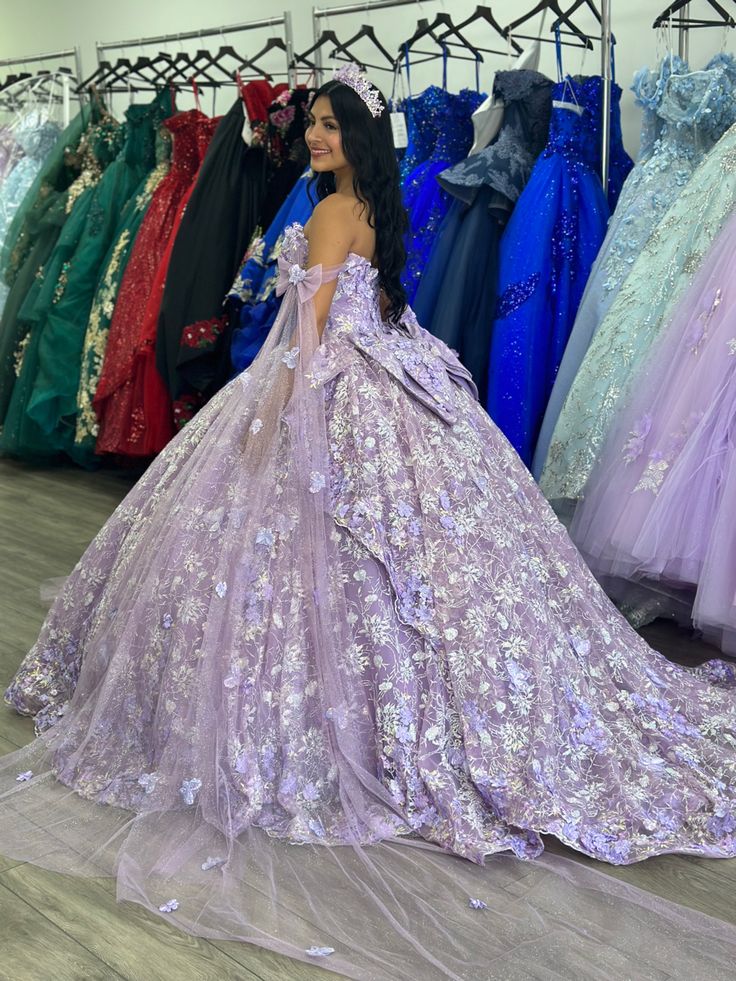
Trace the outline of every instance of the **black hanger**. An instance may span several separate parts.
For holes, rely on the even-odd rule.
[[[21,81],[32,79],[34,76],[29,72],[22,72],[15,74],[9,74],[0,86],[0,91]]]
[[[374,28],[370,25],[364,24],[354,36],[344,42],[344,48],[349,49],[359,40],[366,38],[371,41],[377,51],[384,57],[386,64],[376,65],[356,57],[354,60],[359,64],[362,69],[370,68],[376,70],[382,70],[393,71],[395,63],[395,58],[381,43],[376,36]],[[336,49],[331,55],[331,58],[338,59],[338,53]],[[347,60],[344,58],[338,60]]]
[[[333,30],[323,30],[317,42],[302,53],[294,55],[292,62],[292,68],[298,64],[302,64],[313,70],[319,70],[319,66],[307,57],[320,49],[328,42],[334,46],[333,54],[343,54],[344,60],[353,61],[359,61],[343,42],[340,41]]]
[[[447,55],[460,60],[471,60],[478,63],[484,60],[480,51],[465,38],[446,13],[438,13],[431,25],[426,18],[420,19],[413,35],[400,44],[399,51],[395,64],[408,52],[412,50],[413,44],[427,37],[433,40]],[[454,55],[448,50],[451,44],[459,46],[472,53],[473,58],[467,58],[461,55]],[[417,51],[416,53],[427,56],[414,63],[419,64],[429,60],[433,60],[441,56],[438,52]],[[458,39],[454,42],[446,40],[451,36]],[[437,33],[437,28],[445,28],[442,34]]]
[[[544,11],[549,10],[556,15],[558,24],[567,26],[570,33],[578,39],[579,44],[569,41],[561,41],[562,44],[587,47],[591,51],[593,47],[591,39],[577,27],[565,11],[563,12],[557,0],[541,0],[537,5],[523,16],[505,27],[503,32],[505,36],[516,33],[516,28]],[[548,38],[538,38],[533,36],[516,34],[516,36],[526,39],[547,42]]]
[[[707,20],[703,18],[693,18],[686,12],[685,18],[677,20],[677,24],[688,27],[736,27],[736,20],[715,0],[707,0],[710,6],[719,16],[721,20]],[[664,25],[675,14],[687,7],[689,0],[675,0],[657,17],[653,24],[654,29]]]
[[[576,0],[569,9],[565,11],[565,17],[570,18],[580,7],[585,6],[593,14],[599,24],[602,22],[601,15],[594,1],[595,0]],[[553,22],[551,30],[554,31],[557,26],[561,26],[561,21],[558,19]]]
[[[503,27],[497,22],[489,6],[477,5],[475,12],[457,26],[458,31],[463,30],[471,24],[480,20],[487,22],[502,38],[505,38]],[[477,47],[481,52],[506,55],[508,50],[499,51],[481,47]],[[511,47],[516,54],[522,54],[523,48],[511,38]]]

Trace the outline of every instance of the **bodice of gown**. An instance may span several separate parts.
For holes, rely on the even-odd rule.
[[[365,257],[350,253],[337,277],[336,288],[322,340],[310,369],[315,380],[323,384],[337,376],[348,359],[355,358],[356,350],[381,366],[415,398],[450,425],[457,419],[456,387],[460,386],[478,397],[470,373],[444,343],[419,326],[412,310],[408,307],[401,318],[401,328],[397,329],[383,321],[380,312],[378,272]],[[285,230],[281,259],[293,263],[292,271],[298,281],[307,259],[307,244],[301,224],[294,223]]]
[[[208,118],[198,109],[187,110],[165,120],[163,124],[171,135],[173,139],[172,159],[169,174],[183,183],[193,180],[199,165],[201,156],[200,147],[200,131]]]
[[[642,110],[642,119],[640,135],[640,143],[637,163],[640,167],[652,154],[662,129],[663,121],[657,112],[666,83],[672,73],[683,74],[688,71],[687,65],[678,55],[669,55],[661,62],[657,71],[644,66],[635,73],[631,87],[636,103]]]
[[[562,155],[569,164],[595,169],[600,158],[600,142],[593,123],[594,118],[600,113],[602,80],[597,76],[591,76],[580,81],[570,78],[556,84],[552,92],[553,102],[562,102],[573,106],[577,105],[582,111],[578,112],[573,109],[554,107],[551,113],[549,139],[542,156],[546,157]]]
[[[101,119],[91,124],[84,133],[74,155],[79,171],[78,175],[68,189],[65,205],[66,212],[70,213],[75,203],[84,191],[98,183],[106,166],[115,158],[122,148],[125,137],[125,127],[109,115],[103,115]]]
[[[484,96],[474,90],[464,89],[456,95],[445,91],[443,101],[438,107],[436,123],[438,130],[437,140],[429,158],[432,161],[454,161],[466,154],[472,144],[473,130],[471,118],[473,112],[483,100]]]
[[[407,120],[408,144],[400,165],[400,174],[402,181],[420,164],[430,157],[438,136],[437,122],[438,118],[438,108],[444,104],[447,93],[437,86],[429,86],[426,90],[408,100],[404,104]]]
[[[494,81],[494,97],[504,102],[504,118],[499,132],[489,146],[444,171],[438,179],[442,186],[455,196],[470,204],[481,186],[491,186],[512,202],[516,200],[527,181],[534,162],[545,146],[548,138],[551,103],[552,82],[539,72],[520,69],[497,72]]]

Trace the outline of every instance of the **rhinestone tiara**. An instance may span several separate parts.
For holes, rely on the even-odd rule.
[[[334,79],[352,88],[365,104],[374,118],[380,117],[384,108],[377,90],[360,70],[358,65],[354,63],[348,63],[335,71]]]

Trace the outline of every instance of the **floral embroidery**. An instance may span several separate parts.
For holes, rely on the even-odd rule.
[[[469,904],[470,908],[477,910],[484,910],[488,909],[488,905],[483,901],[479,899],[475,898],[469,898]]]
[[[16,782],[26,782],[31,780],[33,776],[33,771],[29,770],[19,773],[16,777]]]
[[[178,900],[174,899],[170,899],[158,907],[159,911],[163,913],[169,913],[174,911],[178,909],[179,905]]]
[[[299,347],[295,346],[285,353],[282,358],[282,362],[290,369],[295,369],[298,362]]]
[[[219,317],[214,317],[191,324],[184,329],[181,342],[182,346],[193,348],[208,348],[214,346],[227,325],[227,319],[224,315]]]

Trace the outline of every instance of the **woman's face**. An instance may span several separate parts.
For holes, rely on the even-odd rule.
[[[323,95],[317,98],[308,113],[308,126],[306,130],[305,137],[311,156],[311,167],[316,172],[334,172],[350,166],[343,152],[339,125],[333,114],[331,102],[328,96]]]

